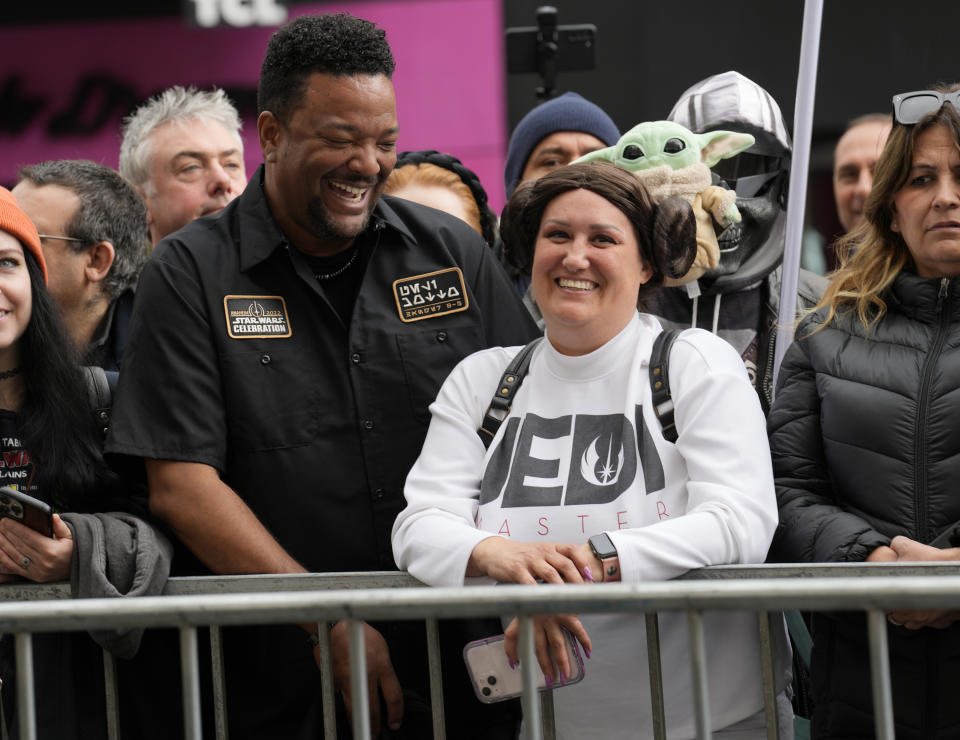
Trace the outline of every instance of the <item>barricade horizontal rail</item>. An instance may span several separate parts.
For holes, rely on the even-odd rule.
[[[178,595],[117,599],[38,600],[0,603],[0,632],[93,630],[138,627],[228,625],[336,621],[345,619],[392,620],[580,612],[639,612],[709,610],[842,610],[960,608],[960,570],[951,566],[947,575],[880,575],[869,578],[844,576],[827,579],[767,578],[752,580],[725,578],[636,584],[503,586],[432,588],[345,589],[282,591],[272,590]]]
[[[436,619],[511,614],[521,616],[521,655],[533,655],[531,615],[547,613],[596,613],[631,612],[647,614],[647,635],[656,637],[656,612],[688,612],[695,648],[700,628],[699,613],[715,610],[741,610],[764,614],[789,609],[868,612],[879,737],[892,738],[884,612],[896,609],[960,608],[960,564],[854,564],[721,566],[694,571],[675,581],[635,584],[514,586],[496,585],[428,589],[407,574],[393,572],[172,578],[162,596],[127,599],[71,599],[68,584],[10,584],[0,587],[0,632],[16,633],[18,669],[24,677],[33,675],[29,633],[160,627],[180,627],[184,675],[185,736],[199,738],[199,694],[196,683],[196,628],[207,626],[349,621],[353,657],[362,655],[360,621],[399,620],[426,620],[434,653]],[[545,702],[542,718],[539,703],[533,700],[533,660],[521,660],[525,683],[524,707],[527,737],[540,737],[541,719],[550,727],[553,703]],[[698,737],[709,737],[702,650],[696,650],[694,670]],[[20,694],[23,737],[35,737],[32,717],[32,687]],[[438,659],[431,658],[433,699],[441,697]],[[354,730],[368,732],[368,719],[364,711],[354,711]],[[662,715],[657,719],[655,706],[655,736],[663,737]],[[443,738],[442,715],[435,722],[435,737]],[[218,737],[227,737],[222,717],[218,715]],[[363,662],[357,658],[353,670],[364,673]],[[771,681],[769,665],[764,665],[764,683]],[[771,693],[766,691],[769,727]],[[213,629],[215,650],[220,634]]]
[[[422,583],[405,572],[387,571],[372,572],[283,574],[186,577],[169,578],[163,596],[172,595],[246,593],[281,591],[296,591],[422,587]],[[941,576],[960,575],[960,564],[928,563],[824,563],[798,565],[764,564],[716,566],[689,571],[670,582],[687,581],[772,578],[777,579],[807,578]],[[70,599],[70,585],[64,582],[47,584],[25,583],[0,584],[0,602]]]

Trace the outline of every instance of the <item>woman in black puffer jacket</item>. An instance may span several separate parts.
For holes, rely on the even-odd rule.
[[[866,221],[841,242],[842,262],[816,312],[801,322],[784,362],[769,425],[781,520],[770,557],[781,562],[960,560],[960,548],[939,549],[926,545],[960,521],[960,277],[960,87],[956,85],[894,98],[896,122],[877,165],[872,193],[865,206]],[[888,614],[896,738],[960,738],[960,703],[955,698],[960,659],[960,613],[931,610]],[[817,738],[875,737],[865,620],[862,614],[814,614],[812,679],[815,707],[811,734]]]

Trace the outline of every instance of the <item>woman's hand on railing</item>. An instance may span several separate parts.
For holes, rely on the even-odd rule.
[[[579,547],[573,544],[544,542],[540,543],[516,542],[497,535],[483,540],[474,547],[467,565],[466,576],[489,576],[502,583],[535,584],[539,582],[556,583],[580,583],[591,580],[590,570],[584,571],[591,563],[582,554]]]
[[[363,623],[367,670],[368,693],[372,736],[379,737],[381,727],[380,698],[382,694],[387,711],[387,723],[391,729],[396,730],[401,726],[404,710],[403,694],[391,660],[387,644],[381,633],[367,623]],[[348,716],[352,723],[352,696],[351,691],[348,623],[342,621],[334,625],[330,631],[332,667],[335,686],[341,693]]]
[[[18,576],[37,582],[55,582],[69,579],[73,553],[73,539],[71,531],[58,515],[53,514],[53,537],[46,537],[23,524],[8,518],[0,519],[0,573]]]
[[[889,546],[881,545],[871,552],[869,556],[866,558],[866,562],[896,562],[898,559],[897,553]]]
[[[895,554],[897,562],[947,562],[960,560],[960,548],[949,548],[943,549],[932,547],[903,536],[893,537],[889,549]],[[897,610],[888,613],[888,619],[892,624],[914,630],[926,627],[941,629],[948,627],[960,618],[960,611],[940,609],[930,610]]]
[[[589,659],[592,647],[589,635],[576,615],[538,615],[533,617],[535,650],[537,661],[547,680],[547,687],[565,684],[567,678],[575,674],[574,666],[570,664],[567,648],[567,639],[563,632],[563,628],[570,632],[583,648]],[[514,617],[505,631],[504,649],[509,659],[517,665],[520,661],[518,651],[519,619]]]

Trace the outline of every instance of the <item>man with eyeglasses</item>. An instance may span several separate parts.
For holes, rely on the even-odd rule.
[[[83,364],[100,366],[107,370],[118,370],[133,302],[133,289],[140,271],[148,256],[150,245],[145,205],[135,189],[115,171],[89,160],[56,160],[23,167],[19,173],[19,182],[12,191],[20,207],[31,218],[39,232],[49,275],[49,291],[59,307],[68,332],[82,356]]]

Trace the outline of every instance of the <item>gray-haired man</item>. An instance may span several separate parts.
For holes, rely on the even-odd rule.
[[[197,218],[220,210],[241,193],[246,184],[240,116],[222,89],[207,91],[174,86],[153,97],[139,108],[124,122],[119,164],[120,173],[138,188],[146,201],[151,238],[154,244]]]

